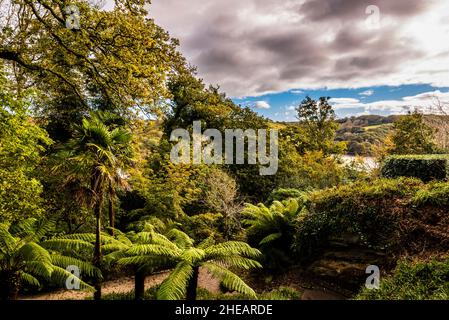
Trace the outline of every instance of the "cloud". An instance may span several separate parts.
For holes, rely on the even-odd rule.
[[[360,102],[360,100],[352,98],[331,98],[333,99],[329,99],[329,103],[335,105],[346,105],[350,104],[351,105],[356,104]]]
[[[265,101],[257,101],[256,103],[255,101],[254,107],[258,109],[269,109],[271,108],[270,104]]]
[[[282,0],[217,0],[213,1],[195,0],[157,0],[149,7],[150,17],[181,41],[180,49],[190,62],[198,67],[199,76],[210,84],[218,84],[231,97],[256,96],[274,92],[281,92],[301,88],[305,90],[323,88],[358,88],[385,85],[394,86],[413,83],[428,83],[440,87],[449,86],[449,69],[443,67],[449,65],[449,42],[447,38],[449,23],[445,16],[449,9],[449,1],[425,0]],[[380,29],[367,28],[366,20],[370,17],[365,12],[367,5],[377,5],[380,10]]]
[[[303,94],[304,92],[304,91],[296,89],[292,90],[291,89],[290,93],[295,94]]]
[[[367,114],[403,114],[416,109],[426,113],[440,113],[441,111],[437,106],[438,100],[443,107],[443,112],[449,115],[449,92],[443,92],[436,90],[437,91],[428,92],[412,96],[405,97],[398,100],[384,100],[368,103],[364,103],[352,98],[345,98],[331,99],[333,108],[336,110],[337,114],[348,113],[352,110],[354,112],[358,114],[366,113]]]
[[[374,94],[374,90],[367,90],[365,91],[364,91],[360,93],[359,94],[359,95],[364,96],[370,96]]]

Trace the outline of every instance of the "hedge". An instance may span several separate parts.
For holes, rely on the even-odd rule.
[[[381,172],[383,177],[389,178],[408,177],[413,177],[418,178],[425,182],[428,182],[434,180],[447,180],[449,176],[449,155],[394,155],[386,158],[382,166]]]

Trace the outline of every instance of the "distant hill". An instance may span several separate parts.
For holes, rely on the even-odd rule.
[[[375,155],[375,149],[377,145],[382,145],[385,139],[391,132],[393,128],[393,123],[399,119],[402,115],[379,116],[381,115],[364,115],[356,117],[349,117],[336,120],[340,126],[336,133],[336,141],[342,141],[347,142],[347,154],[352,155],[371,156]],[[437,130],[436,136],[436,140],[439,145],[446,149],[449,147],[449,116],[433,115],[425,115],[426,122]],[[285,122],[284,125],[293,125],[298,124],[298,122]]]

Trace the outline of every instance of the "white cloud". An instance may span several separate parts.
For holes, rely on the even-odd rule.
[[[436,90],[437,91],[428,92],[412,96],[405,97],[398,100],[383,100],[370,103],[364,103],[352,98],[345,98],[333,99],[333,106],[335,110],[348,109],[364,109],[360,114],[368,112],[369,114],[378,113],[381,111],[388,111],[388,113],[403,114],[417,109],[425,113],[440,113],[436,106],[438,99],[443,106],[445,112],[449,114],[449,92],[443,92]]]
[[[359,93],[359,95],[366,96],[370,96],[374,94],[374,90],[366,90],[366,91]]]
[[[258,109],[270,109],[271,107],[269,103],[265,101],[259,101],[255,102],[255,103],[254,107]]]
[[[337,105],[344,104],[356,104],[360,102],[360,100],[352,98],[331,98],[333,99],[329,99],[329,103],[334,105],[335,104],[339,104]]]
[[[300,90],[294,89],[296,90],[291,90],[290,93],[295,94],[301,94],[305,93],[301,90]]]

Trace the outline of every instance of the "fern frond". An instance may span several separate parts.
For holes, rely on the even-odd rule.
[[[262,239],[259,243],[259,245],[263,245],[269,243],[278,239],[282,237],[282,233],[272,233]]]
[[[51,257],[53,265],[66,269],[67,267],[72,265],[77,267],[79,268],[81,273],[92,277],[101,277],[101,271],[90,263],[82,260],[71,257],[61,255],[57,254],[52,254]]]
[[[208,247],[205,251],[207,256],[222,255],[242,255],[251,258],[256,258],[261,256],[261,252],[244,242],[236,241],[227,241],[229,242],[222,243]]]
[[[180,300],[185,298],[187,285],[189,280],[193,274],[193,268],[191,264],[185,261],[179,262],[171,273],[161,284],[159,289],[157,293],[157,300]]]
[[[206,252],[202,249],[191,247],[183,252],[181,256],[181,259],[190,263],[194,263],[201,260],[206,256]]]
[[[19,278],[21,282],[26,284],[30,286],[40,287],[40,283],[39,282],[35,277],[30,274],[23,271],[22,270],[19,274]]]
[[[157,255],[174,257],[178,257],[181,253],[179,249],[175,250],[172,249],[165,246],[150,244],[138,244],[130,247],[126,252],[129,255]]]
[[[223,267],[213,263],[206,262],[201,265],[208,269],[216,278],[221,279],[223,285],[227,288],[231,290],[236,291],[243,294],[248,295],[256,299],[257,299],[257,295],[254,290],[247,285],[241,278],[232,272]]]
[[[66,269],[56,266],[55,266],[53,271],[51,275],[52,281],[59,284],[63,287],[65,288],[67,279],[76,279],[80,284],[80,289],[82,290],[86,290],[94,292],[95,290],[92,286],[85,282],[80,279],[70,272],[69,273]]]
[[[41,246],[47,249],[59,251],[68,251],[66,250],[74,251],[78,251],[82,250],[91,251],[94,249],[94,245],[91,243],[83,240],[71,239],[59,239],[56,238],[52,239],[40,242]]]
[[[257,268],[262,268],[262,266],[258,261],[248,258],[242,257],[238,255],[226,255],[228,256],[223,256],[213,259],[213,262],[227,268],[232,267],[239,268],[247,270]]]

